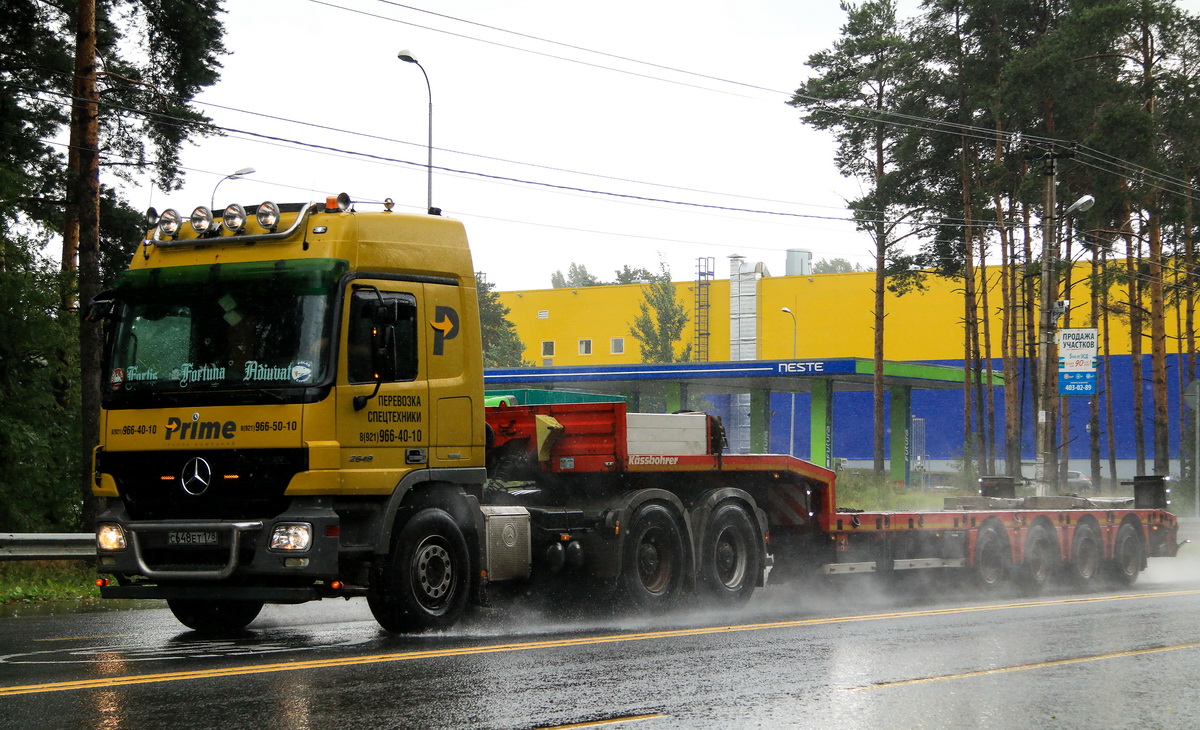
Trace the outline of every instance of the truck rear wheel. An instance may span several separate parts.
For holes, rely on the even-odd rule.
[[[1009,561],[1006,554],[1008,546],[1001,529],[992,523],[981,528],[977,537],[974,555],[975,580],[978,585],[987,590],[994,590],[1003,584],[1008,575]]]
[[[622,560],[622,572],[620,582],[623,594],[633,603],[644,608],[666,607],[677,597],[683,584],[684,549],[679,527],[670,510],[660,504],[649,504],[637,509],[625,538]]]
[[[1030,528],[1025,544],[1024,558],[1019,575],[1022,585],[1031,592],[1038,592],[1047,585],[1060,567],[1060,557],[1057,543],[1052,533],[1043,525],[1038,524]]]
[[[749,516],[741,506],[733,502],[726,502],[721,504],[709,515],[702,545],[701,577],[704,591],[722,604],[740,605],[748,601],[755,589],[761,566],[757,535]]]
[[[448,513],[441,509],[429,508],[420,511],[407,521],[394,540],[391,552],[381,560],[373,575],[368,591],[368,604],[377,622],[388,632],[403,633],[449,627],[457,621],[467,605],[470,577],[468,548],[461,530]]]
[[[1144,553],[1141,535],[1134,525],[1126,523],[1119,528],[1114,547],[1113,558],[1108,564],[1108,574],[1114,582],[1123,585],[1131,585],[1136,582],[1144,561]]]
[[[167,604],[176,619],[188,627],[202,633],[217,634],[237,632],[244,628],[255,619],[262,609],[264,602],[243,600],[173,599],[167,599]]]
[[[1073,537],[1070,566],[1070,574],[1073,582],[1080,587],[1086,586],[1093,582],[1099,571],[1101,559],[1101,549],[1098,532],[1091,524],[1086,523],[1077,526]]]

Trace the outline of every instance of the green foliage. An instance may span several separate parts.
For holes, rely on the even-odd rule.
[[[0,563],[0,604],[29,603],[52,600],[71,600],[83,598],[99,598],[95,586],[96,571],[87,561],[13,561]]]
[[[515,326],[507,317],[510,310],[499,301],[499,295],[495,290],[495,284],[487,280],[484,272],[477,272],[476,277],[484,360],[484,367],[528,367],[533,365],[523,359],[524,346],[518,336]]]
[[[640,343],[643,363],[656,363],[686,362],[691,360],[691,343],[687,344],[677,356],[674,345],[682,338],[683,329],[689,318],[686,307],[677,297],[675,287],[671,280],[670,272],[665,263],[660,262],[660,274],[652,276],[644,292],[644,298],[640,305],[640,313],[630,326],[630,335]]]
[[[585,265],[572,262],[569,266],[568,273],[565,277],[560,270],[555,271],[551,277],[552,288],[585,287],[603,285],[604,283],[588,272]]]
[[[892,482],[881,476],[876,476],[873,471],[856,469],[839,471],[837,486],[837,505],[841,507],[868,511],[889,510],[940,510],[943,506],[945,497],[972,494],[968,488],[931,491]]]
[[[654,274],[649,270],[643,267],[632,268],[627,264],[620,270],[615,271],[615,277],[614,284],[634,284],[650,282],[654,279]]]
[[[630,284],[645,283],[653,280],[655,276],[651,271],[643,267],[635,267],[625,264],[622,269],[614,271],[615,279],[611,282],[603,281],[588,272],[585,265],[572,262],[569,266],[568,273],[564,276],[561,270],[555,271],[551,276],[551,283],[553,288],[558,288],[600,286],[612,284]]]
[[[78,486],[81,473],[77,319],[73,315],[59,316],[60,294],[70,283],[54,263],[39,256],[35,242],[0,230],[0,402],[5,403],[0,421],[0,532],[71,531],[81,529]]]
[[[848,273],[861,272],[865,270],[860,264],[852,264],[848,259],[837,257],[828,260],[821,258],[812,265],[812,274]]]

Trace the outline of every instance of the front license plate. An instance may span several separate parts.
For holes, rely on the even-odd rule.
[[[218,542],[218,533],[214,531],[173,531],[167,533],[167,540],[169,545],[216,545]]]

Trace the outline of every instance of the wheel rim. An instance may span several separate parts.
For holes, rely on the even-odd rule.
[[[1082,578],[1086,580],[1091,579],[1095,574],[1098,567],[1099,558],[1096,543],[1090,534],[1080,539],[1079,544],[1078,556],[1075,562],[1076,566],[1076,573]]]
[[[1140,568],[1140,551],[1133,536],[1127,535],[1121,540],[1118,549],[1117,559],[1119,569],[1126,575],[1133,575],[1137,573]]]
[[[732,527],[724,527],[715,539],[714,558],[714,563],[718,580],[728,589],[735,589],[740,587],[744,581],[747,568],[748,555],[746,547],[738,534]]]
[[[666,540],[665,532],[659,527],[647,531],[643,536],[637,551],[637,570],[642,584],[647,591],[654,593],[661,593],[667,589],[671,581],[674,557],[672,548]]]
[[[978,559],[978,570],[980,578],[984,583],[989,585],[999,582],[1003,573],[1003,567],[997,540],[992,539],[985,542],[984,546],[979,550]]]
[[[1050,546],[1047,540],[1043,539],[1037,539],[1031,547],[1031,552],[1030,573],[1034,581],[1038,583],[1046,582],[1049,578],[1051,570],[1051,565]]]
[[[454,566],[446,542],[438,536],[430,536],[421,542],[414,553],[412,566],[413,582],[417,598],[423,606],[431,610],[436,610],[446,606],[453,589],[454,575]]]

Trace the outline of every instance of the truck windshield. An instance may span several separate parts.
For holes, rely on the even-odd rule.
[[[137,400],[142,394],[226,391],[259,392],[284,389],[303,389],[323,383],[331,370],[334,299],[338,281],[349,265],[341,260],[292,260],[129,271],[122,277],[115,292],[119,305],[109,350],[107,401]]]

